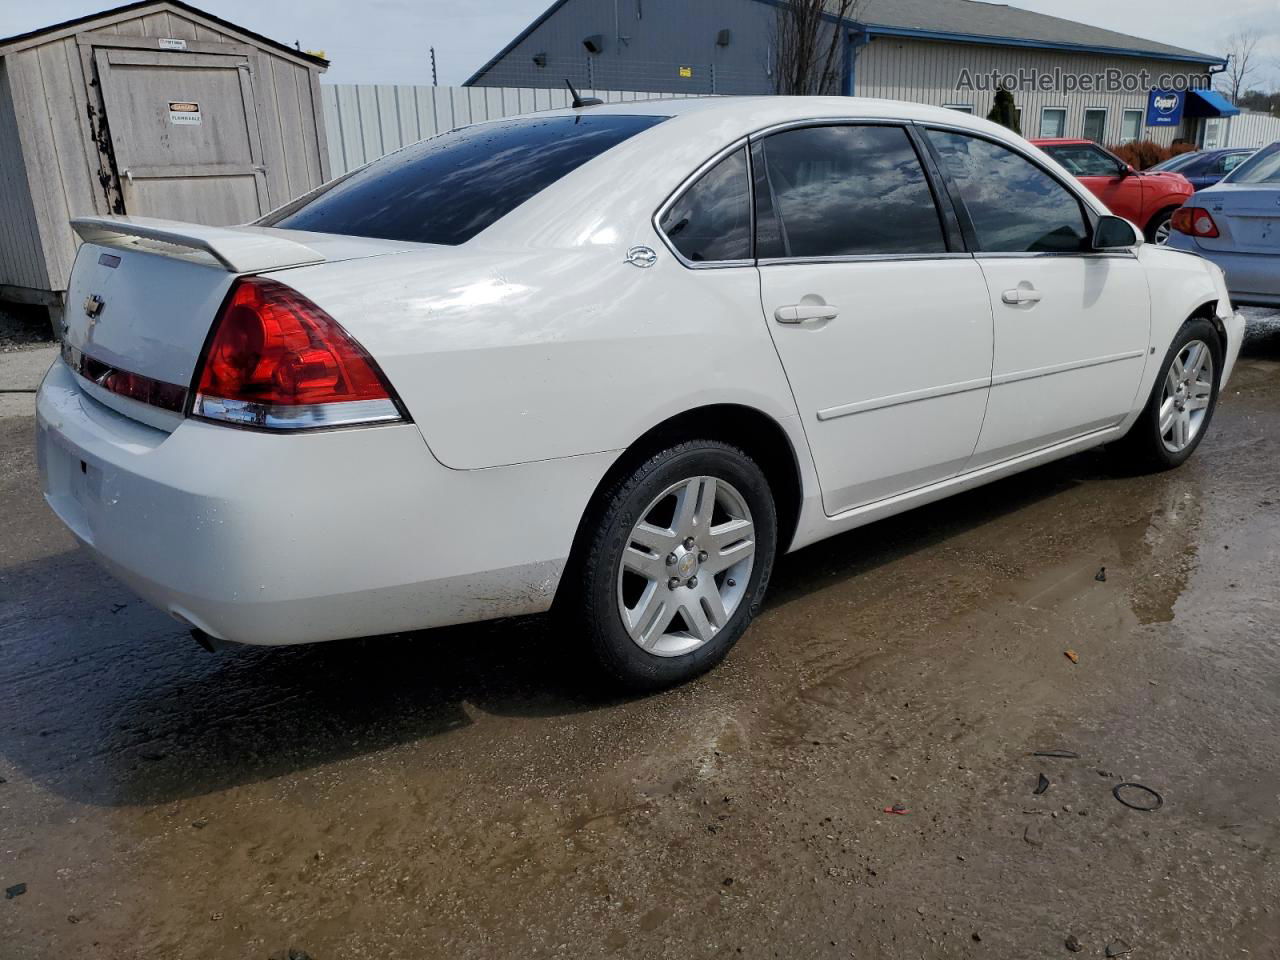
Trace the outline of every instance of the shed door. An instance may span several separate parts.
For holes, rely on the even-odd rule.
[[[127,214],[221,225],[251,221],[270,209],[248,58],[242,55],[165,52],[98,48],[95,58]]]

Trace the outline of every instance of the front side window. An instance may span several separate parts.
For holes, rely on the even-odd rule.
[[[1273,184],[1280,183],[1280,142],[1276,142],[1252,155],[1233,170],[1227,179],[1230,183]]]
[[[1080,202],[1066,187],[1022,155],[996,143],[963,134],[931,129],[927,134],[939,155],[945,171],[954,179],[973,226],[979,249],[984,252],[1029,253],[1055,253],[1078,252],[1086,248],[1088,231]]]
[[[694,262],[738,261],[751,259],[751,203],[745,146],[724,158],[692,184],[661,216],[660,227],[671,243],[686,260]]]
[[[1120,167],[1117,159],[1099,148],[1082,144],[1080,145],[1051,145],[1044,148],[1045,152],[1075,176],[1093,176],[1114,177],[1119,175]]]
[[[935,254],[947,251],[938,211],[920,161],[904,128],[892,126],[832,125],[794,129],[771,135],[763,141],[761,150],[768,196],[758,197],[761,213],[757,255],[762,258],[813,258],[839,256]]]
[[[259,225],[392,240],[452,245],[462,244],[529,199],[591,159],[662,121],[663,117],[599,114],[506,120],[461,128],[392,153],[259,221]]]

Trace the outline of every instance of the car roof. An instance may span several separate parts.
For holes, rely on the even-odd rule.
[[[660,98],[602,104],[578,109],[570,108],[538,112],[539,117],[562,115],[633,115],[660,116],[676,120],[692,120],[700,124],[708,122],[741,128],[745,133],[782,123],[794,121],[833,119],[887,119],[939,123],[1008,135],[1010,131],[984,119],[958,111],[906,101],[842,96],[771,96]]]

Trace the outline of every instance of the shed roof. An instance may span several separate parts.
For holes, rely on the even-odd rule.
[[[294,48],[202,10],[180,0],[136,0],[136,1],[20,34],[0,39],[0,55],[38,44],[58,33],[76,32],[75,28],[92,25],[95,21],[117,18],[121,15],[135,12],[140,14],[153,10],[167,10],[194,15],[218,27],[267,47],[273,48],[294,58],[322,68],[327,68],[329,60]]]

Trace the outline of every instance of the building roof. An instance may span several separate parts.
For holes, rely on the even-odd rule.
[[[921,38],[1020,46],[1178,60],[1209,64],[1223,63],[1225,58],[1153,41],[1007,5],[976,0],[863,0],[861,7],[854,15],[855,20],[868,27],[871,34],[909,36]],[[839,10],[839,0],[827,0],[829,10]]]
[[[1210,65],[1225,64],[1225,57],[1206,54],[1007,5],[970,0],[861,0],[853,21],[866,26],[871,35],[899,36],[1003,46],[1013,46],[1182,61]],[[464,82],[466,86],[475,82],[560,9],[568,0],[554,0],[547,9]],[[829,10],[838,11],[840,0],[826,0]],[[784,0],[753,0],[753,2],[780,5]]]
[[[320,67],[327,67],[330,63],[326,59],[297,49],[209,13],[180,0],[136,0],[136,1],[13,36],[0,38],[0,55],[21,47],[33,45],[46,36],[69,31],[77,27],[90,24],[96,21],[150,8],[168,8],[195,15],[222,28]]]

